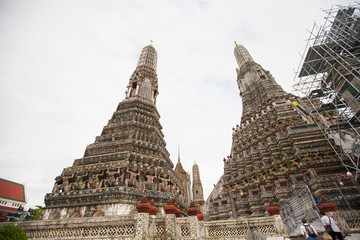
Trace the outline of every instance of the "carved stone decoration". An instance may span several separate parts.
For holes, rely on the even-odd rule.
[[[189,199],[184,197],[191,195],[188,190],[189,183],[185,184],[179,175],[173,170],[174,165],[167,150],[159,115],[156,105],[156,100],[158,93],[158,80],[156,71],[157,65],[157,52],[151,44],[143,48],[136,68],[129,80],[126,91],[126,96],[118,105],[111,118],[103,129],[100,135],[96,137],[94,142],[89,144],[86,148],[83,157],[75,160],[73,166],[65,168],[60,176],[56,178],[52,193],[45,195],[45,204],[48,211],[57,208],[61,208],[63,212],[75,206],[89,208],[83,214],[87,216],[89,209],[101,209],[105,215],[113,213],[112,204],[122,204],[121,211],[127,214],[134,211],[135,206],[141,199],[144,194],[153,199],[162,207],[171,198],[175,198],[183,211],[188,204]],[[49,214],[44,216],[48,218]]]
[[[266,216],[266,207],[270,199],[275,199],[279,206],[301,189],[306,184],[314,195],[321,194],[331,195],[340,191],[347,195],[346,199],[356,199],[356,193],[347,190],[350,185],[360,190],[359,185],[354,182],[350,183],[346,186],[339,186],[339,190],[335,189],[336,175],[347,171],[343,163],[349,161],[345,158],[341,160],[334,149],[342,150],[338,144],[333,146],[322,133],[326,130],[315,123],[316,119],[309,118],[308,106],[315,103],[321,106],[322,102],[311,102],[306,98],[302,98],[286,92],[279,86],[269,71],[263,69],[261,65],[255,62],[243,45],[236,44],[234,51],[235,57],[238,64],[237,75],[237,81],[243,105],[243,110],[240,123],[233,128],[231,153],[223,159],[224,173],[220,180],[221,184],[214,189],[208,199],[213,199],[213,202],[207,201],[204,206],[203,211],[210,221],[249,216]],[[338,113],[334,109],[331,115],[325,116],[320,112],[318,118],[328,121],[332,121],[338,117]],[[222,200],[216,200],[221,194]]]
[[[176,212],[175,213],[176,217],[181,217],[182,212],[178,207],[178,205],[175,201],[174,205],[176,208]]]
[[[63,188],[62,184],[63,180],[62,182],[62,178],[61,176],[57,176],[55,179],[56,182],[55,183],[53,188],[52,193],[59,193],[62,189]]]
[[[83,190],[87,187],[87,183],[88,173],[84,171],[81,171],[81,172],[77,174],[75,178],[76,178],[75,182],[72,185],[72,189],[79,190]]]
[[[120,169],[116,168],[108,168],[107,171],[107,176],[104,181],[104,186],[107,187],[113,187],[119,185],[119,181],[118,180],[120,173]]]
[[[149,213],[149,211],[151,207],[151,206],[148,201],[146,196],[144,196],[141,201],[141,202],[136,205],[136,207],[139,213]]]
[[[168,203],[164,208],[165,214],[176,214],[177,210],[177,209],[174,204],[171,198],[170,198]]]
[[[200,208],[198,208],[197,215],[196,215],[199,221],[203,221],[204,217],[204,216],[201,211]]]
[[[94,170],[90,172],[90,175],[88,183],[88,188],[91,189],[101,188],[103,184],[103,180],[101,179],[100,181],[100,176],[102,176],[99,169],[95,170]]]
[[[267,213],[268,211],[269,215],[273,216],[274,215],[279,215],[280,211],[280,208],[273,204],[272,201],[273,200],[270,200],[269,205],[268,209],[267,207]]]
[[[159,211],[157,207],[156,207],[153,198],[150,203],[151,209],[150,207],[149,214],[152,215],[156,215]]]
[[[72,183],[73,185],[72,181],[73,183],[74,174],[69,173],[65,173],[64,175],[63,173],[62,179],[63,183],[62,184],[62,190],[63,192],[67,192],[71,190],[72,188]]]
[[[196,216],[198,211],[198,210],[195,205],[194,202],[191,202],[191,203],[188,209],[187,210],[188,215],[191,216]]]
[[[320,211],[325,212],[323,213],[330,212],[334,212],[335,210],[335,206],[334,204],[329,202],[325,197],[326,196],[322,196],[321,201],[322,202],[320,206]]]

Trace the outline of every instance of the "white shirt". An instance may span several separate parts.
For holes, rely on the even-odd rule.
[[[334,232],[341,232],[337,225],[337,222],[332,218],[325,215],[321,217],[322,224],[325,226],[328,225],[330,225],[330,221],[331,222],[331,226]]]
[[[306,223],[302,225],[301,224],[300,229],[302,234],[306,236],[307,239],[309,236],[306,230],[304,225],[308,225],[314,230],[315,234],[317,234],[317,230],[316,232],[315,228],[313,228],[310,224]]]

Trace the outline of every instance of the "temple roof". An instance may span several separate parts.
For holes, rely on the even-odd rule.
[[[179,158],[174,171],[177,173],[182,173],[186,174],[186,172],[183,168],[182,164],[181,163]]]
[[[180,150],[178,150],[178,160],[175,168],[174,171],[178,176],[179,178],[183,180],[187,180],[190,181],[190,176],[184,169],[181,163],[180,158]]]

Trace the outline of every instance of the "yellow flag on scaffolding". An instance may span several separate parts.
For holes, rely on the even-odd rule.
[[[295,101],[291,103],[295,106],[298,106],[300,104],[296,101]]]

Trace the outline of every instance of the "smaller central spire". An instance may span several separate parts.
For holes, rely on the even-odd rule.
[[[146,101],[152,102],[152,103],[156,104],[156,98],[158,94],[158,87],[156,70],[157,66],[157,53],[155,49],[152,45],[147,45],[142,50],[135,70],[130,79],[129,83],[127,87],[126,96],[127,99],[134,98],[140,98]],[[152,39],[150,43],[152,44]]]
[[[276,82],[270,72],[265,70],[258,64],[254,61],[249,53],[245,47],[241,45],[239,45],[235,42],[234,54],[239,67],[239,69],[236,69],[237,75],[237,82],[240,92],[242,98],[243,106],[243,117],[246,115],[259,110],[259,107],[267,104],[269,100],[282,96],[287,94]]]
[[[142,68],[147,68],[152,70],[156,72],[157,64],[157,53],[155,49],[152,45],[152,41],[151,39],[151,44],[147,46],[144,47],[140,55],[137,66],[137,69]]]
[[[203,193],[202,182],[201,184],[199,169],[198,165],[195,162],[192,169],[193,173],[193,184],[192,188],[193,194],[193,202],[194,202],[196,206],[201,206],[204,204]]]
[[[240,69],[247,63],[250,62],[254,62],[254,61],[249,53],[245,47],[241,45],[238,45],[236,41],[235,42],[235,47],[234,52],[236,60]]]

